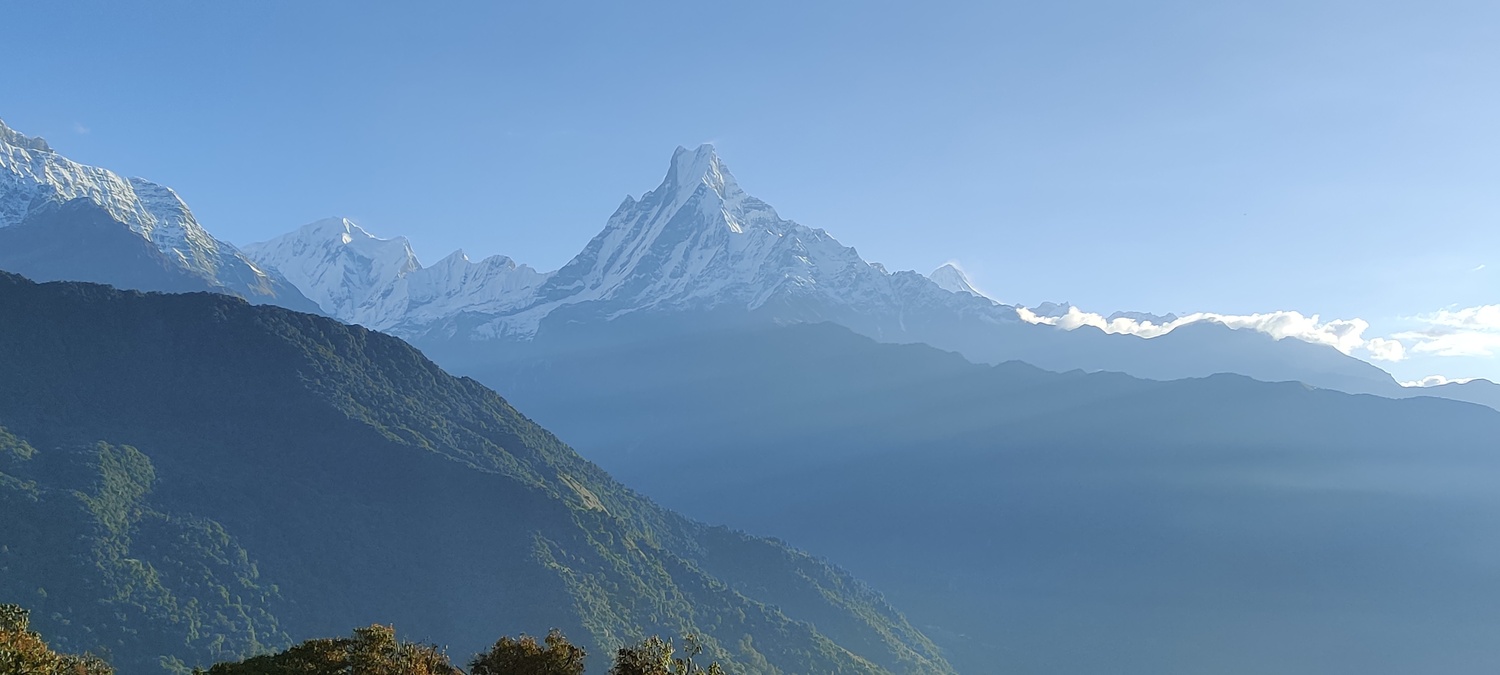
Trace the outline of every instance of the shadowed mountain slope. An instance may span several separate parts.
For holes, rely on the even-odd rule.
[[[147,295],[78,283],[37,284],[3,273],[0,292],[0,425],[32,451],[0,468],[13,499],[62,503],[64,493],[115,476],[130,489],[111,500],[130,516],[60,518],[43,539],[6,530],[4,555],[11,570],[0,590],[37,609],[36,624],[71,647],[109,649],[119,665],[133,669],[178,654],[190,665],[311,636],[340,634],[351,626],[392,621],[413,639],[441,640],[462,657],[502,635],[560,627],[589,648],[597,668],[612,649],[648,634],[703,633],[714,657],[751,672],[951,673],[930,642],[876,593],[841,570],[780,544],[689,521],[629,491],[474,380],[451,377],[399,339],[326,319],[213,294]],[[69,582],[61,566],[73,549],[58,543],[80,537],[114,547],[126,578],[70,587],[54,601],[36,602],[36,587],[53,596]],[[175,610],[198,594],[177,569],[186,566],[204,583],[259,589],[230,595],[255,621],[214,628]],[[210,565],[207,544],[153,549],[147,522],[190,522],[242,565]],[[168,591],[136,601],[137,614],[99,610],[113,588],[136,588],[132,579],[155,579]],[[120,464],[128,469],[54,473],[40,464]],[[120,631],[142,631],[153,639],[128,639]],[[202,635],[224,634],[226,641],[199,643]],[[112,522],[109,538],[89,523]]]
[[[1078,673],[1444,672],[1483,673],[1500,666],[1500,650],[1489,636],[1500,615],[1490,598],[1499,597],[1500,413],[1481,406],[1432,398],[1395,400],[1227,375],[1163,382],[1110,373],[1052,373],[1024,364],[978,365],[928,346],[880,344],[830,324],[718,329],[638,318],[600,325],[560,325],[500,368],[433,351],[435,357],[500,389],[591,459],[664,504],[695,516],[768,533],[841,561],[883,590],[941,645],[961,672],[984,672],[996,662],[1029,672]],[[642,467],[673,465],[705,480],[680,482]]]

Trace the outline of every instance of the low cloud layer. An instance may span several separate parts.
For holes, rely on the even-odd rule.
[[[1416,354],[1463,357],[1493,357],[1500,353],[1500,304],[1442,311],[1418,316],[1413,319],[1424,326],[1420,328],[1395,334],[1391,336],[1410,345],[1410,351]]]
[[[1370,324],[1361,318],[1324,320],[1318,315],[1307,316],[1293,310],[1244,315],[1235,315],[1204,312],[1181,317],[1119,312],[1109,316],[1084,311],[1067,304],[1045,303],[1035,308],[1016,308],[1019,317],[1030,323],[1052,325],[1069,330],[1090,327],[1109,333],[1154,338],[1186,325],[1202,322],[1216,323],[1232,328],[1258,331],[1276,339],[1291,338],[1332,347],[1345,354],[1376,362],[1398,362],[1416,358],[1447,357],[1490,359],[1500,357],[1500,304],[1441,310],[1434,313],[1405,317],[1401,320],[1414,328],[1384,336],[1369,336]],[[1402,383],[1407,386],[1433,386],[1466,380],[1434,375],[1417,380]]]
[[[1256,330],[1277,339],[1292,338],[1333,347],[1346,354],[1361,352],[1372,361],[1401,361],[1408,354],[1401,340],[1381,337],[1366,338],[1364,334],[1370,327],[1364,319],[1338,319],[1324,322],[1318,315],[1307,316],[1295,311],[1281,311],[1261,314],[1231,315],[1212,313],[1196,313],[1164,322],[1155,322],[1120,316],[1110,318],[1069,306],[1066,312],[1051,316],[1043,316],[1025,308],[1016,309],[1022,319],[1031,323],[1054,325],[1069,330],[1091,325],[1107,333],[1129,334],[1149,338],[1158,336],[1185,325],[1201,322],[1219,323],[1231,328]]]
[[[1400,383],[1405,387],[1429,387],[1438,386],[1446,384],[1463,384],[1471,381],[1475,378],[1465,378],[1453,379],[1440,375],[1430,375],[1419,380],[1409,381]]]

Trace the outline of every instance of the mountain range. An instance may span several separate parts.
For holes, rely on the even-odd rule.
[[[927,277],[913,272],[890,272],[821,231],[780,217],[770,205],[745,193],[711,145],[690,151],[679,147],[661,184],[638,199],[627,197],[599,233],[572,260],[556,271],[541,272],[500,255],[472,262],[460,250],[429,268],[421,265],[405,238],[379,239],[344,218],[320,221],[269,241],[245,246],[245,253],[266,269],[279,271],[332,316],[395,334],[442,355],[469,352],[481,362],[493,343],[544,339],[548,324],[608,322],[630,314],[687,313],[704,322],[729,324],[832,322],[882,342],[927,344],[960,353],[972,361],[995,364],[1017,359],[1050,370],[1116,371],[1151,379],[1168,380],[1230,372],[1266,381],[1297,381],[1340,391],[1396,397],[1431,395],[1500,406],[1500,400],[1483,387],[1404,388],[1385,371],[1330,347],[1201,321],[1153,338],[1111,334],[1089,327],[1070,330],[1025,321],[1015,308],[980,294],[957,267],[945,264]],[[1122,316],[1167,319],[1139,313],[1118,313]],[[462,371],[465,361],[447,362]]]
[[[0,125],[0,268],[41,280],[84,280],[143,290],[222,292],[303,311],[314,311],[393,334],[445,353],[490,351],[485,343],[533,341],[548,322],[607,321],[633,313],[685,312],[711,315],[716,323],[833,322],[882,342],[931,344],[985,364],[1021,360],[1049,370],[1113,371],[1163,380],[1231,372],[1266,381],[1299,381],[1329,389],[1394,397],[1426,395],[1500,405],[1493,385],[1405,388],[1379,368],[1329,347],[1206,322],[1191,324],[1150,339],[1084,327],[1070,330],[1023,320],[1016,308],[985,297],[951,264],[927,274],[888,271],[822,231],[783,218],[768,204],[744,192],[712,146],[676,150],[661,185],[636,199],[628,196],[581,252],[560,269],[545,273],[501,255],[473,261],[461,251],[424,267],[405,238],[379,239],[343,217],[318,221],[271,240],[237,248],[208,234],[176,193],[161,185],[72,162],[53,151],[47,143]]]

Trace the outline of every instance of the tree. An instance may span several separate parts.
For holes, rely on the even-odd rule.
[[[352,638],[320,639],[310,640],[277,654],[255,657],[242,662],[216,664],[207,671],[209,675],[462,675],[461,671],[451,665],[447,656],[435,646],[400,642],[396,640],[393,627],[373,625],[366,628],[356,629]]]
[[[518,640],[507,636],[500,638],[489,652],[475,656],[470,664],[471,675],[582,675],[584,671],[585,650],[569,643],[559,630],[551,629],[541,645],[534,637],[523,634]]]
[[[608,675],[723,675],[722,669],[717,662],[713,662],[705,669],[694,662],[694,658],[702,654],[703,646],[697,634],[689,634],[683,638],[684,645],[682,656],[678,656],[672,642],[653,635],[634,646],[623,647],[618,650],[614,665]]]
[[[113,675],[113,669],[99,658],[89,655],[77,656],[57,653],[50,649],[38,633],[30,630],[28,610],[15,605],[0,605],[0,673],[28,675]]]

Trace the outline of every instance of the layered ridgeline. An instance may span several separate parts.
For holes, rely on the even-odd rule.
[[[232,245],[214,238],[199,224],[183,200],[170,188],[139,178],[125,178],[106,169],[82,165],[58,154],[41,138],[26,136],[0,123],[0,268],[38,280],[73,280],[106,283],[119,287],[163,291],[213,291],[237,295],[258,303],[273,303],[304,311],[317,311],[317,307],[276,273],[256,266]]]
[[[546,274],[499,255],[473,262],[460,251],[424,268],[403,239],[378,239],[344,219],[323,220],[274,240],[245,247],[245,254],[208,234],[177,195],[166,187],[69,161],[43,142],[0,125],[0,268],[37,279],[96,281],[124,288],[173,291],[210,290],[328,315],[404,337],[445,357],[445,364],[463,369],[472,359],[484,366],[492,343],[545,339],[545,325],[605,321],[635,313],[713,314],[694,323],[834,322],[883,342],[923,342],[962,353],[971,360],[992,363],[1018,359],[1052,370],[1111,370],[1162,380],[1231,371],[1267,381],[1297,380],[1332,389],[1389,396],[1432,395],[1497,404],[1493,386],[1453,386],[1414,391],[1400,386],[1384,371],[1327,347],[1209,323],[1191,324],[1154,339],[1106,334],[1089,326],[1070,331],[1023,321],[1015,309],[980,295],[956,268],[944,266],[927,277],[911,272],[890,273],[825,233],[782,218],[768,204],[745,193],[710,146],[676,151],[662,185],[638,199],[627,198],[601,231],[567,266]]]
[[[886,593],[945,653],[960,672],[983,673],[1002,662],[1017,672],[1140,674],[1323,672],[1376,674],[1497,672],[1500,583],[1500,411],[1432,397],[1394,400],[1226,375],[1162,382],[1106,373],[1050,373],[1017,362],[987,367],[923,345],[883,345],[831,324],[701,330],[643,315],[555,330],[548,340],[513,346],[511,363],[476,374],[615,476],[685,514],[776,536],[847,565]],[[683,483],[656,466],[673,466],[703,479]]]
[[[460,252],[424,268],[403,239],[379,239],[344,219],[324,220],[270,241],[244,247],[253,260],[281,272],[333,316],[409,338],[462,372],[472,361],[481,365],[494,353],[491,342],[546,341],[549,325],[608,322],[632,314],[693,314],[692,325],[831,321],[883,342],[924,343],[959,352],[974,361],[992,363],[1019,359],[1050,370],[1111,370],[1160,380],[1232,372],[1267,381],[1298,381],[1345,391],[1396,396],[1410,395],[1381,369],[1328,347],[1210,323],[1191,324],[1154,339],[1108,334],[1089,326],[1070,331],[1023,320],[1014,307],[995,302],[976,291],[959,270],[947,265],[927,277],[913,272],[889,272],[822,231],[780,217],[771,206],[743,191],[710,145],[691,151],[679,148],[661,185],[637,199],[627,198],[583,250],[560,270],[544,273],[500,256],[473,262]],[[1428,392],[1464,397],[1464,391]]]
[[[0,602],[31,607],[36,627],[66,650],[102,653],[124,672],[204,664],[376,622],[396,624],[409,639],[441,641],[462,659],[503,635],[560,628],[590,650],[599,669],[614,649],[649,634],[706,636],[708,655],[743,673],[950,673],[934,646],[879,595],[837,568],[780,544],[685,519],[630,492],[474,380],[452,378],[399,339],[322,318],[214,294],[146,295],[79,283],[35,284],[5,273],[0,283],[0,475]],[[664,465],[654,468],[690,484],[712,479]]]

